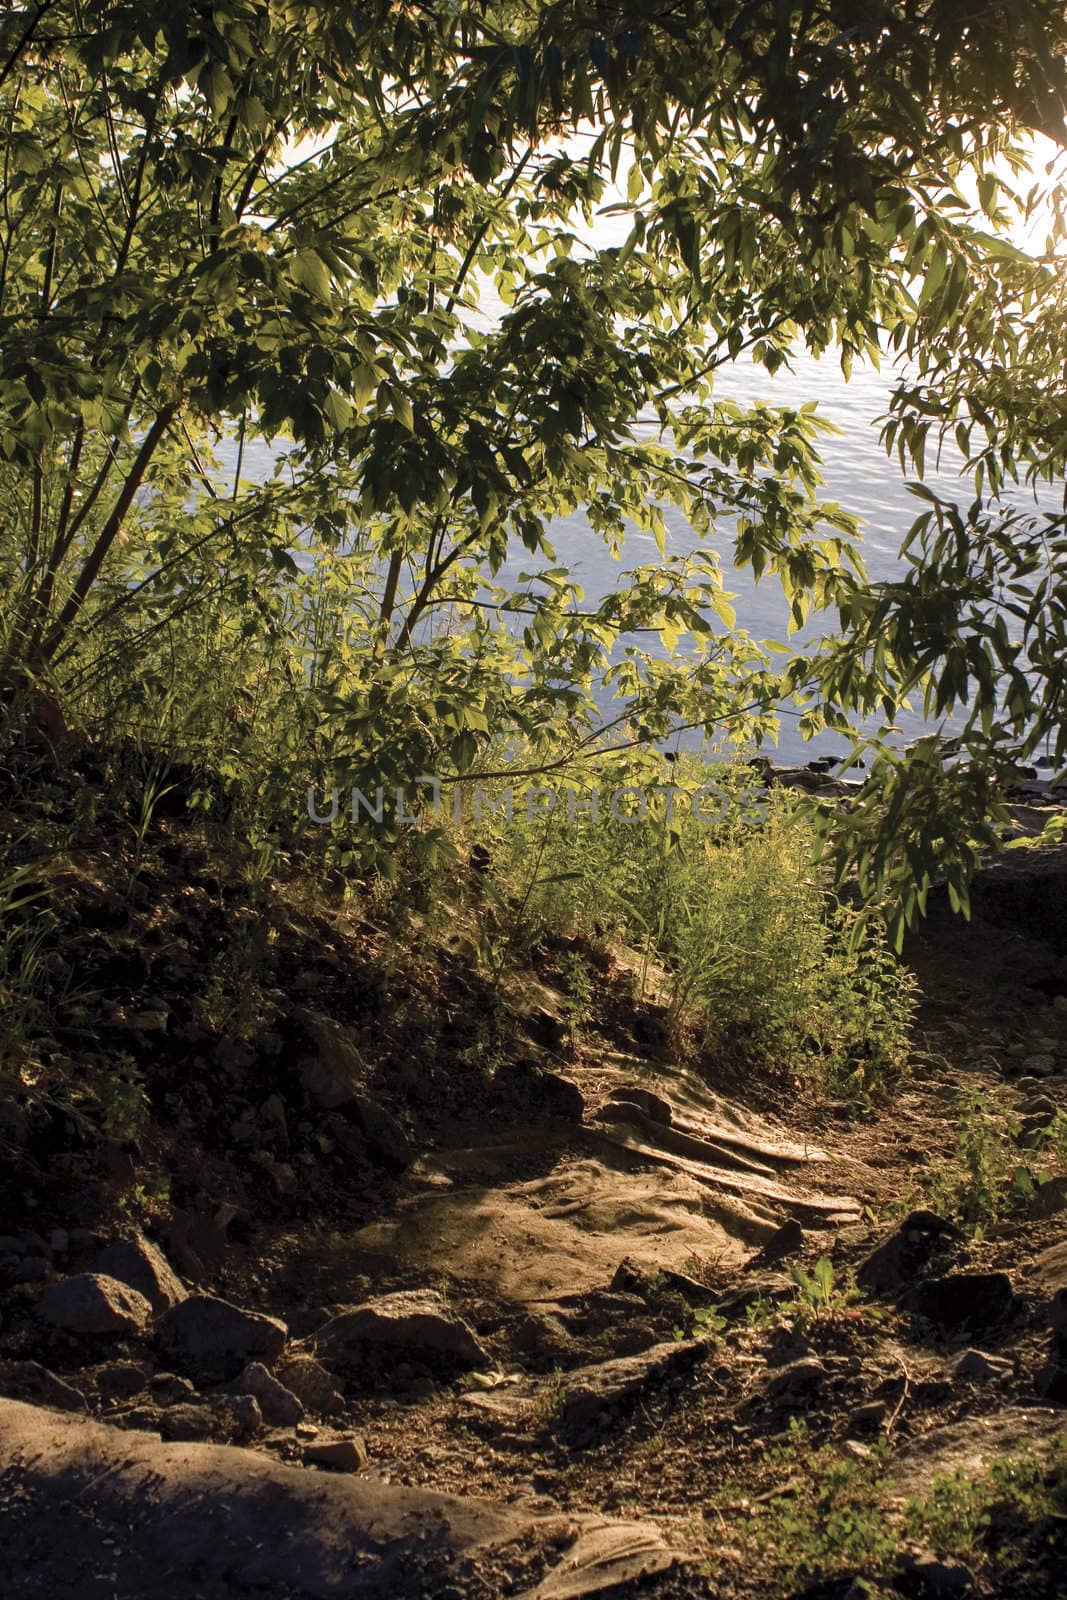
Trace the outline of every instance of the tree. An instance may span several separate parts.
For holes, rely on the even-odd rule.
[[[0,419],[6,678],[47,683],[73,706],[176,703],[196,681],[239,761],[270,760],[286,781],[314,755],[359,777],[490,766],[520,737],[532,766],[604,745],[589,681],[604,672],[619,693],[620,742],[651,740],[677,723],[765,734],[783,689],[801,698],[808,728],[846,727],[931,682],[939,712],[974,694],[967,766],[946,774],[927,747],[906,760],[881,740],[864,806],[838,830],[842,862],[912,909],[938,863],[962,889],[999,780],[1043,737],[1064,738],[1055,665],[1063,640],[1063,582],[1034,564],[1063,548],[1058,518],[1021,532],[994,500],[1014,470],[1062,475],[1057,260],[1023,260],[1003,239],[1025,134],[1064,136],[1066,23],[1050,3],[805,3],[448,4],[43,0],[0,21],[0,113],[4,128],[0,254]],[[898,386],[886,442],[919,467],[929,429],[980,429],[986,497],[962,512],[934,503],[912,532],[924,546],[913,580],[890,587],[866,583],[847,514],[818,500],[817,418],[720,400],[713,380],[743,349],[774,370],[800,342],[851,360],[893,348],[918,356],[923,383]],[[665,503],[680,505],[708,544],[691,562],[659,562],[596,607],[555,564],[507,594],[494,583],[509,549],[552,560],[548,523],[579,504],[612,546],[633,523],[659,534]],[[799,622],[816,606],[837,608],[839,631],[781,669],[734,624],[713,553],[725,537],[738,559],[782,582]],[[268,484],[221,483],[210,449],[222,434],[293,442]],[[605,201],[630,224],[624,244],[592,247],[579,236]],[[1017,579],[1018,649],[985,608]],[[478,324],[476,285],[488,279],[509,308],[494,328]]]

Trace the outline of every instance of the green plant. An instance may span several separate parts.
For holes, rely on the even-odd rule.
[[[1050,1156],[1053,1164],[1067,1170],[1062,1132],[1067,1120],[1055,1118],[1034,1152],[1023,1152],[1018,1145],[1019,1125],[981,1090],[973,1089],[962,1094],[958,1103],[958,1125],[955,1148],[950,1157],[928,1169],[923,1179],[923,1188],[934,1207],[977,1229],[1006,1216],[1024,1214],[1035,1203],[1043,1177],[1042,1165]]]

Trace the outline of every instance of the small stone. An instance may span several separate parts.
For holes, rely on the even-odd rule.
[[[777,1372],[768,1384],[765,1392],[768,1402],[772,1405],[793,1406],[806,1402],[821,1388],[827,1376],[826,1368],[817,1360],[810,1358],[794,1362]]]
[[[1046,1219],[1058,1214],[1067,1208],[1067,1175],[1057,1175],[1038,1183],[1031,1198],[1030,1207],[1031,1215],[1038,1219]]]
[[[53,1275],[50,1261],[42,1256],[29,1256],[20,1262],[15,1270],[15,1281],[19,1283],[47,1283]]]
[[[307,1445],[303,1452],[303,1462],[339,1471],[354,1472],[362,1470],[368,1465],[369,1458],[365,1445],[355,1436],[321,1441]]]
[[[987,1382],[1010,1375],[1014,1371],[1010,1362],[975,1349],[968,1349],[959,1355],[952,1364],[951,1371],[954,1377],[968,1381]]]
[[[62,1279],[44,1290],[37,1302],[35,1313],[38,1319],[65,1332],[93,1335],[137,1334],[144,1330],[151,1318],[152,1308],[145,1298],[126,1284],[105,1275],[88,1273]]]
[[[304,1406],[296,1395],[288,1389],[260,1363],[252,1363],[242,1373],[235,1386],[238,1393],[250,1395],[256,1399],[264,1419],[269,1425],[282,1427],[294,1425],[303,1419]]]
[[[128,1399],[146,1390],[149,1380],[149,1375],[144,1364],[133,1362],[116,1362],[101,1368],[96,1375],[97,1387],[103,1397],[115,1399]]]
[[[1067,1365],[1061,1365],[1059,1361],[1054,1360],[1043,1365],[1036,1373],[1034,1383],[1035,1393],[1041,1398],[1057,1405],[1067,1405]]]
[[[883,1401],[872,1401],[856,1409],[851,1415],[849,1421],[849,1430],[872,1431],[880,1427],[885,1420],[888,1409],[887,1403]]]
[[[63,1256],[67,1254],[70,1244],[68,1229],[55,1229],[50,1233],[49,1240],[50,1253],[54,1256]]]
[[[295,1432],[298,1438],[313,1439],[317,1437],[320,1431],[317,1426],[306,1422],[296,1424]]]
[[[195,1387],[189,1380],[174,1373],[164,1372],[155,1374],[150,1380],[149,1385],[152,1401],[157,1405],[167,1407],[188,1402],[195,1399],[196,1393]]]
[[[930,1552],[923,1552],[918,1555],[907,1557],[902,1565],[901,1577],[911,1591],[934,1597],[949,1597],[968,1594],[974,1588],[974,1578],[970,1569],[960,1561],[939,1558]]]
[[[791,1217],[783,1223],[764,1243],[754,1257],[746,1264],[747,1268],[774,1264],[800,1252],[804,1248],[805,1236],[801,1222]]]
[[[329,1372],[314,1358],[306,1355],[294,1354],[285,1356],[274,1366],[273,1375],[287,1390],[294,1394],[307,1410],[326,1416],[341,1414],[345,1409],[345,1400]]]

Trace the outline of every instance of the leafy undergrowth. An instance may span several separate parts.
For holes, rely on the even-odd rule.
[[[885,1438],[847,1454],[829,1446],[813,1447],[806,1423],[794,1417],[787,1440],[768,1451],[767,1462],[783,1479],[783,1490],[744,1512],[734,1530],[767,1572],[770,1592],[789,1595],[806,1583],[862,1574],[860,1593],[882,1594],[881,1584],[908,1572],[908,1551],[946,1563],[959,1561],[984,1571],[1000,1592],[1010,1592],[1014,1573],[1027,1585],[1025,1593],[1050,1593],[1067,1554],[1067,1421],[1063,1438],[1046,1449],[1028,1449],[992,1462],[984,1472],[970,1476],[960,1470],[934,1474],[927,1491],[902,1497],[893,1478],[893,1448]],[[957,1572],[957,1587],[970,1587]],[[952,1587],[951,1571],[941,1581]]]

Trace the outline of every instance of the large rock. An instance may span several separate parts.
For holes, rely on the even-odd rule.
[[[709,1347],[707,1341],[693,1340],[658,1344],[644,1352],[573,1370],[559,1380],[562,1391],[559,1406],[559,1417],[564,1426],[575,1431],[585,1431],[600,1420],[604,1414],[631,1405],[651,1388],[687,1376],[706,1358]]]
[[[187,1291],[159,1249],[138,1232],[128,1238],[113,1242],[97,1256],[96,1270],[131,1286],[147,1299],[156,1315],[161,1315],[186,1297]]]
[[[134,1335],[142,1332],[152,1318],[152,1308],[146,1298],[128,1285],[104,1274],[86,1273],[62,1279],[46,1288],[39,1297],[35,1309],[38,1319],[64,1332],[92,1335]]]
[[[917,1275],[939,1263],[946,1264],[964,1236],[953,1223],[927,1210],[911,1212],[898,1228],[870,1253],[857,1270],[857,1283],[862,1290],[872,1295],[894,1295],[911,1288]]]
[[[273,1361],[283,1352],[287,1338],[287,1327],[280,1320],[239,1308],[221,1299],[205,1295],[192,1295],[183,1300],[160,1319],[157,1330],[159,1350],[182,1371],[205,1382],[221,1382],[235,1378],[251,1360]]]
[[[952,1335],[992,1328],[1006,1320],[1014,1310],[1017,1302],[1010,1279],[1003,1272],[955,1273],[918,1283],[907,1298],[908,1307],[935,1324],[943,1334]]]
[[[454,1369],[470,1369],[487,1365],[488,1358],[469,1326],[435,1291],[412,1291],[383,1295],[332,1318],[316,1333],[314,1342],[319,1355],[343,1367],[360,1361],[368,1352],[393,1351],[437,1365],[445,1365]]]
[[[388,1165],[400,1170],[407,1168],[414,1158],[414,1152],[406,1133],[397,1119],[375,1100],[363,1095],[355,1095],[352,1102],[352,1110],[366,1139],[371,1152]]]

